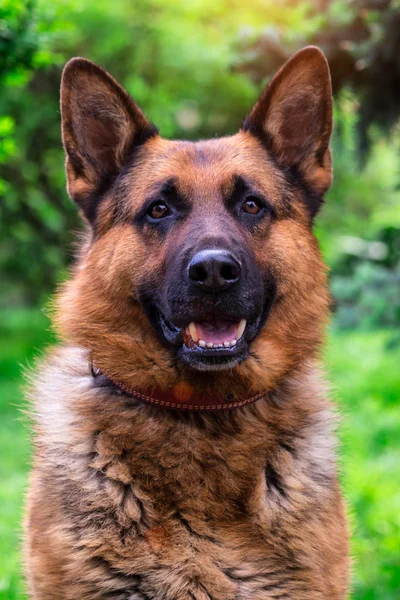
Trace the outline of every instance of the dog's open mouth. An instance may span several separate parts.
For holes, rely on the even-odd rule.
[[[193,348],[197,345],[199,348],[216,349],[233,348],[242,337],[245,331],[247,320],[241,319],[238,323],[223,319],[212,319],[214,320],[204,321],[199,323],[191,322],[184,332],[184,343],[189,348]]]
[[[259,319],[254,323],[248,323],[246,319],[234,319],[226,317],[208,317],[198,322],[192,321],[184,327],[177,327],[165,318],[160,312],[158,316],[159,329],[166,341],[175,346],[179,359],[194,368],[202,370],[219,370],[232,367],[247,358],[249,350],[249,341],[254,338],[259,328]]]
[[[229,320],[225,318],[214,318],[198,322],[192,322],[184,329],[183,344],[180,350],[179,355],[182,360],[198,370],[219,370],[233,367],[240,362],[246,359],[248,355],[248,343],[245,337],[247,319]]]

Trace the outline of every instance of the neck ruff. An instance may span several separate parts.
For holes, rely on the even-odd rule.
[[[95,387],[113,388],[120,394],[128,395],[145,403],[164,407],[169,409],[189,411],[217,411],[232,410],[253,403],[266,396],[267,392],[262,392],[243,398],[236,398],[233,394],[229,393],[222,397],[218,398],[199,394],[187,383],[178,384],[169,390],[154,389],[148,390],[134,390],[115,380],[90,363],[90,369],[94,382]]]

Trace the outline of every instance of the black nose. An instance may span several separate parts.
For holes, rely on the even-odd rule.
[[[237,259],[228,251],[217,249],[210,249],[208,250],[203,250],[195,254],[188,266],[188,275],[190,283],[195,286],[203,289],[204,291],[217,293],[226,289],[239,281],[241,274],[241,266]]]

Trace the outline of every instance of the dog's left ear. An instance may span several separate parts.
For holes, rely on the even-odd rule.
[[[128,159],[133,149],[157,133],[157,129],[146,119],[143,113],[130,96],[107,72],[90,61],[82,58],[74,58],[69,61],[63,71],[61,90],[62,134],[66,157],[67,185],[70,197],[75,200],[88,220],[92,221],[96,213],[96,206],[99,194],[111,184]]]
[[[327,190],[331,182],[331,156],[329,145],[332,128],[332,94],[330,74],[326,58],[318,48],[310,46],[298,52],[282,67],[269,84],[253,108],[246,120],[243,128],[256,135],[274,156],[282,167],[294,170],[301,177],[314,194],[321,195]]]

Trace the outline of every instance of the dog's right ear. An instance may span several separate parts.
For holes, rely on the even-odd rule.
[[[127,160],[133,148],[144,143],[148,138],[158,134],[157,129],[147,120],[142,112],[129,95],[107,72],[90,61],[82,58],[74,58],[69,61],[63,71],[61,89],[62,136],[66,155],[67,189],[71,198],[76,201],[88,220],[92,221],[96,212],[96,202],[98,195],[109,187]]]

